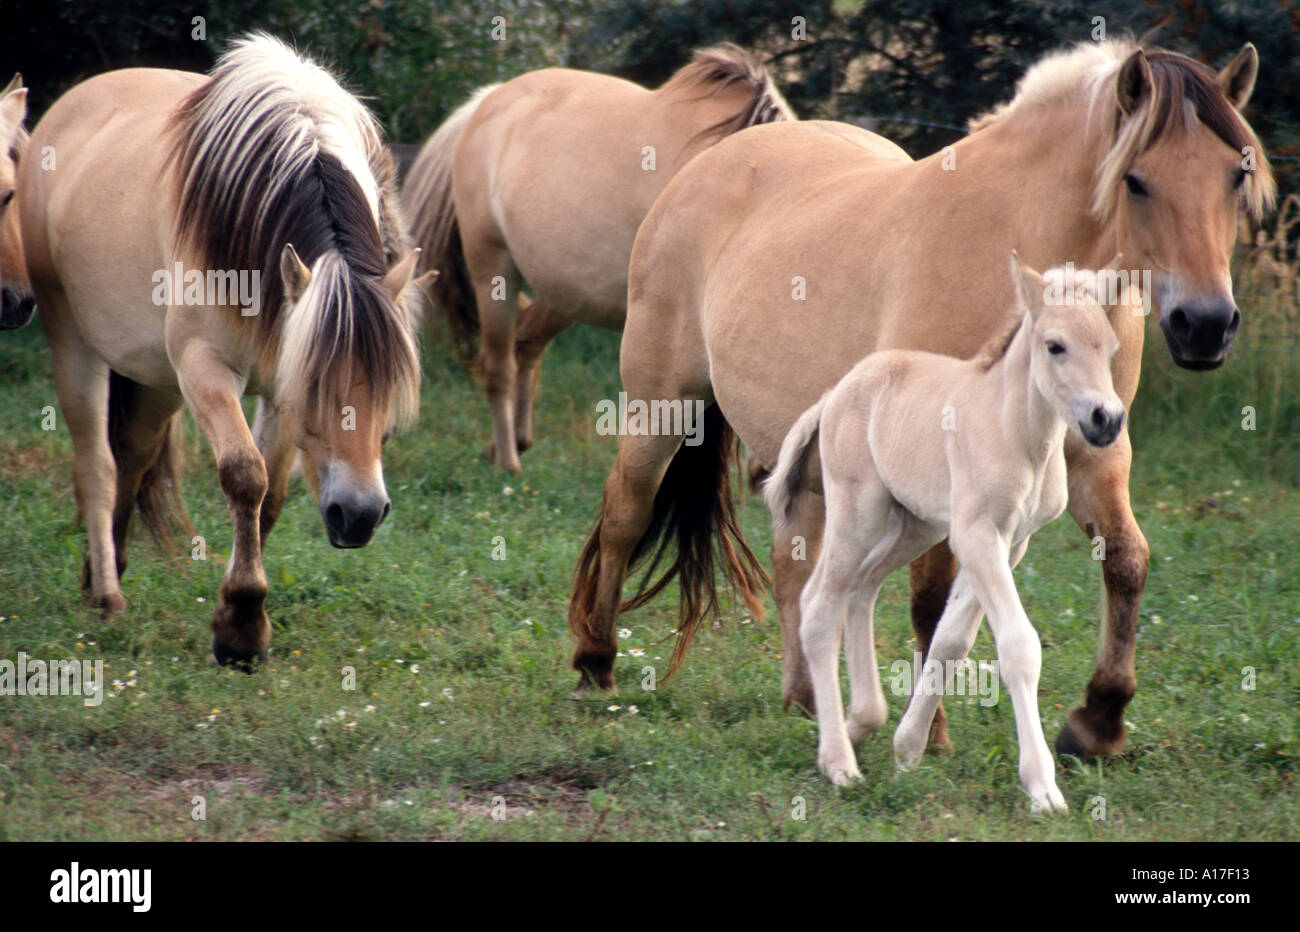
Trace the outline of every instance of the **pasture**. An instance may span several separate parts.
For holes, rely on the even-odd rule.
[[[748,617],[727,601],[723,624],[698,636],[676,678],[662,683],[678,608],[674,589],[621,620],[617,697],[576,702],[566,610],[572,571],[618,442],[595,434],[595,402],[618,396],[617,335],[584,327],[562,334],[549,355],[537,408],[538,440],[517,477],[496,471],[479,455],[488,437],[481,388],[458,366],[446,341],[428,340],[418,424],[387,445],[384,466],[394,511],[369,548],[345,552],[329,548],[312,498],[299,478],[265,552],[274,638],[270,661],[250,676],[209,666],[209,621],[232,531],[210,454],[192,421],[187,425],[184,499],[207,548],[207,560],[168,560],[135,528],[123,585],[128,612],[107,622],[83,604],[77,585],[85,543],[70,484],[71,444],[60,415],[44,430],[45,406],[55,406],[48,351],[36,325],[0,337],[0,657],[103,658],[108,685],[102,705],[87,709],[79,697],[5,697],[0,703],[0,840],[705,840],[1278,840],[1300,838],[1300,548],[1300,399],[1294,304],[1273,297],[1242,295],[1243,329],[1224,369],[1203,375],[1174,369],[1152,322],[1148,327],[1142,384],[1132,414],[1134,508],[1153,555],[1138,633],[1138,695],[1128,710],[1129,746],[1118,758],[1058,762],[1057,780],[1071,810],[1058,818],[1031,818],[1016,776],[1017,747],[1009,694],[990,707],[959,697],[947,699],[954,754],[925,758],[917,772],[895,775],[890,739],[905,700],[889,691],[889,665],[912,654],[905,572],[891,577],[877,604],[877,644],[891,717],[857,749],[864,782],[840,790],[816,771],[816,723],[781,710],[779,631],[770,597],[766,621]],[[1039,703],[1050,741],[1092,670],[1098,635],[1099,570],[1081,533],[1066,516],[1036,534],[1015,579],[1044,646]],[[745,496],[744,533],[766,565],[771,521],[758,495]],[[995,657],[986,625],[971,654],[978,661]],[[660,675],[654,691],[640,688],[647,665]],[[1243,406],[1254,408],[1254,430],[1243,429]],[[355,668],[355,689],[345,689],[345,667]]]

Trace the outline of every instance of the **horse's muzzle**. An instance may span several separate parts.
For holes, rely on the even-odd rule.
[[[369,543],[391,509],[391,502],[384,493],[373,495],[341,495],[321,498],[321,512],[331,545],[341,549],[362,547]]]
[[[16,329],[27,325],[33,318],[36,308],[35,298],[31,295],[9,286],[4,286],[0,291],[0,329]]]
[[[1172,357],[1178,366],[1191,370],[1202,371],[1217,368],[1223,364],[1228,349],[1236,335],[1241,319],[1240,311],[1230,299],[1222,298],[1205,301],[1194,301],[1181,304],[1162,316],[1160,324]]]

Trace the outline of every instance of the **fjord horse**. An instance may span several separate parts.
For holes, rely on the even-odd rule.
[[[999,671],[1011,694],[1020,753],[1019,772],[1033,812],[1066,810],[1037,709],[1042,645],[1017,593],[1012,571],[1025,552],[1031,535],[1065,511],[1068,477],[1063,446],[1068,430],[1096,449],[1115,441],[1126,413],[1114,390],[1110,363],[1120,345],[1098,300],[1095,279],[1072,290],[1072,302],[1050,300],[1047,282],[1012,253],[1010,270],[1016,302],[1008,320],[971,360],[918,351],[886,350],[869,354],[796,422],[784,441],[764,494],[778,527],[795,521],[812,494],[823,497],[826,519],[822,547],[801,597],[801,639],[811,674],[819,726],[818,767],[836,785],[848,785],[861,777],[851,743],[884,724],[888,709],[876,666],[872,612],[885,578],[947,538],[961,563],[951,599],[935,631],[926,664],[914,671],[910,704],[894,735],[896,766],[914,768],[925,750],[931,721],[955,663],[965,661],[985,612],[995,638]],[[843,712],[838,669],[841,635],[852,631],[848,664],[852,701],[847,720]]]
[[[350,548],[366,544],[389,511],[379,450],[397,417],[413,412],[419,380],[415,327],[404,296],[417,256],[406,252],[396,207],[393,165],[373,115],[328,73],[271,37],[257,34],[234,43],[209,77],[177,71],[132,68],[95,77],[65,93],[34,129],[31,146],[52,146],[59,156],[57,172],[21,164],[19,191],[23,239],[53,363],[58,399],[73,441],[75,489],[90,541],[83,583],[94,603],[112,613],[126,608],[120,585],[129,525],[137,501],[151,531],[166,532],[181,404],[187,404],[210,443],[234,526],[233,546],[212,624],[214,660],[242,665],[266,652],[271,636],[261,549],[282,507],[297,450],[320,480],[320,510],[331,545]],[[251,432],[239,403],[245,392],[260,395],[261,412]]]
[[[741,49],[729,45],[703,50],[655,92],[611,76],[566,69],[543,69],[479,91],[426,142],[409,173],[402,192],[414,239],[424,250],[423,263],[442,272],[434,293],[461,342],[481,330],[481,361],[494,435],[486,453],[501,468],[519,470],[519,454],[533,443],[532,404],[542,355],[550,341],[576,321],[621,330],[625,316],[629,257],[637,229],[664,186],[691,157],[727,135],[756,124],[795,119],[762,65]],[[521,316],[516,301],[522,279],[537,298]]]
[[[579,560],[570,608],[581,690],[612,688],[616,616],[678,577],[683,609],[675,662],[714,596],[716,562],[754,609],[763,571],[738,535],[725,463],[736,433],[769,469],[792,422],[852,366],[873,350],[899,347],[969,358],[990,335],[1012,299],[1004,258],[1013,248],[1038,268],[1069,262],[1094,269],[1122,251],[1129,269],[1149,270],[1161,329],[1176,364],[1197,371],[1220,366],[1240,322],[1228,267],[1241,205],[1257,216],[1274,199],[1274,179],[1256,136],[1239,112],[1253,89],[1259,59],[1249,44],[1218,74],[1181,55],[1115,41],[1085,45],[1047,57],[1024,74],[1013,100],[974,123],[967,138],[916,163],[888,140],[845,124],[817,122],[761,126],[722,141],[687,165],[666,189],[640,229],[631,259],[628,316],[621,348],[621,375],[629,399],[699,399],[709,404],[705,443],[688,448],[673,436],[625,436],[605,486],[601,517]],[[1090,538],[1104,542],[1102,646],[1083,706],[1070,712],[1057,749],[1083,756],[1120,750],[1125,740],[1122,712],[1136,691],[1134,652],[1138,606],[1148,570],[1148,547],[1128,504],[1131,444],[1126,432],[1102,452],[1068,441],[1069,513]],[[799,597],[815,559],[824,519],[811,506],[774,538],[772,567],[783,638],[783,696],[809,710],[814,702],[799,641]],[[922,651],[927,651],[955,574],[953,554],[941,545],[912,566],[912,619]],[[1108,314],[1122,346],[1113,362],[1114,386],[1127,407],[1136,393],[1144,331],[1143,317],[1113,307]],[[621,607],[621,589],[631,561],[665,553],[678,554],[659,584]],[[941,710],[930,738],[937,747],[948,743]]]
[[[29,324],[35,310],[35,303],[28,278],[19,228],[18,213],[14,206],[17,166],[26,146],[27,135],[22,125],[26,112],[27,89],[23,88],[20,75],[16,75],[0,93],[0,329],[14,329]]]

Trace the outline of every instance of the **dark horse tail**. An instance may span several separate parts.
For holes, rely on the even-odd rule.
[[[770,583],[769,577],[742,537],[730,480],[730,466],[739,460],[739,442],[715,403],[706,410],[700,446],[682,445],[672,459],[656,495],[652,521],[634,549],[628,568],[629,574],[649,557],[637,594],[619,605],[619,612],[633,610],[656,596],[676,578],[680,585],[680,616],[676,642],[665,680],[675,673],[702,619],[718,612],[716,574],[719,567],[729,585],[743,598],[750,612],[759,619],[764,615],[759,592]],[[599,575],[600,535],[604,510],[588,540],[577,566],[568,622],[575,635],[602,640],[604,635],[589,628]],[[673,561],[656,581],[651,582],[664,560],[671,557]]]
[[[194,528],[181,498],[181,474],[183,455],[183,409],[176,412],[164,425],[151,459],[134,494],[134,505],[139,511],[144,526],[161,549],[170,556],[178,556],[177,529],[193,535]],[[125,452],[125,433],[135,418],[139,385],[116,372],[110,372],[108,434],[111,452],[120,469]]]

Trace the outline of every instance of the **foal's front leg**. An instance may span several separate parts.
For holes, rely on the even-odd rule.
[[[965,532],[959,541],[955,532],[952,540],[955,552],[969,576],[977,597],[986,610],[995,641],[1002,678],[1011,694],[1020,750],[1019,776],[1031,799],[1031,813],[1065,810],[1067,805],[1055,782],[1054,759],[1045,740],[1038,708],[1037,691],[1041,665],[1041,643],[1021,604],[1011,571],[1012,563],[1005,540],[995,530]]]
[[[220,484],[228,503],[235,532],[232,551],[212,622],[214,659],[220,664],[243,664],[264,656],[270,642],[271,626],[262,606],[269,587],[261,562],[261,507],[268,488],[268,471],[245,420],[239,401],[244,380],[223,362],[214,347],[198,339],[191,339],[173,356],[181,389],[196,419],[211,444],[217,463]]]

